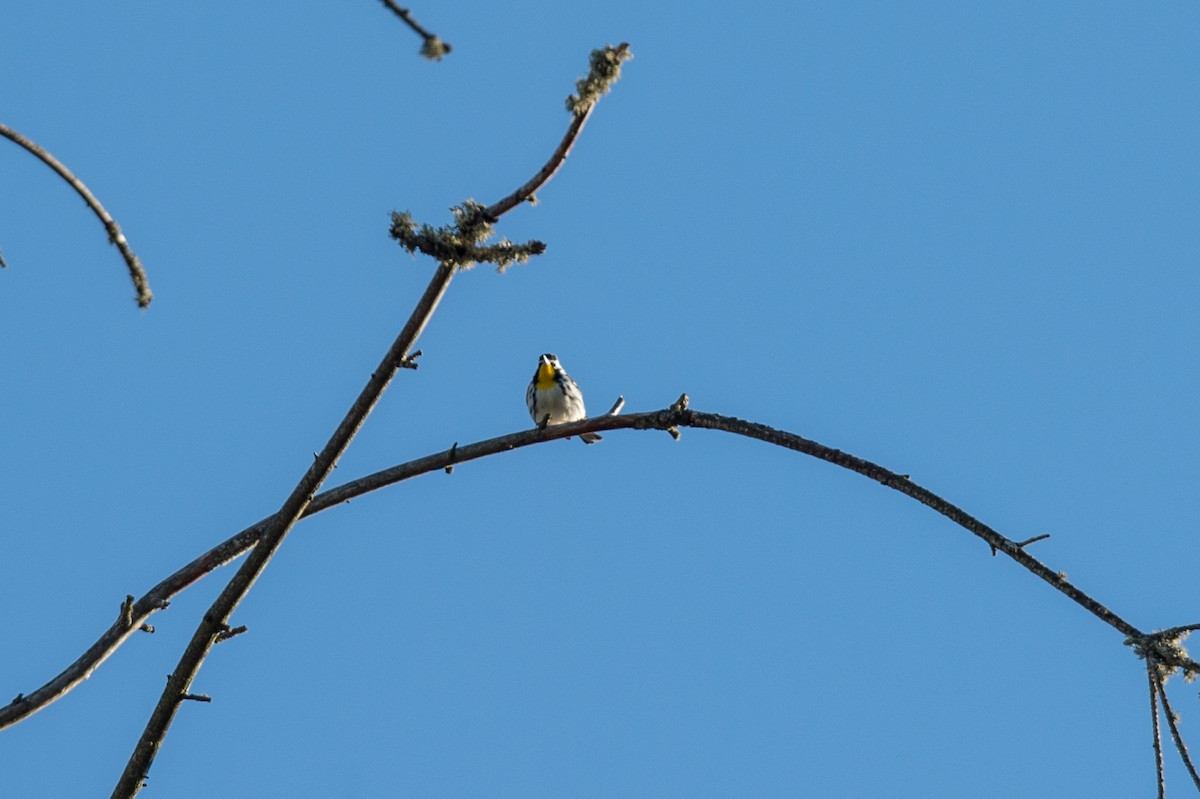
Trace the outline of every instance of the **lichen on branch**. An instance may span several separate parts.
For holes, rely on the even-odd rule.
[[[414,254],[419,251],[430,256],[440,262],[453,264],[463,270],[482,262],[495,263],[500,273],[515,263],[526,263],[531,256],[543,253],[547,247],[544,243],[534,240],[523,243],[514,243],[503,237],[491,244],[486,244],[493,234],[493,226],[485,212],[485,207],[470,198],[460,205],[450,208],[455,220],[453,224],[435,228],[428,224],[417,224],[409,211],[393,212],[390,234],[407,251]]]
[[[622,43],[616,47],[609,45],[591,52],[589,74],[576,82],[577,94],[570,95],[566,101],[566,106],[569,111],[578,114],[584,113],[602,96],[607,93],[620,76],[622,62],[633,58],[628,43]]]

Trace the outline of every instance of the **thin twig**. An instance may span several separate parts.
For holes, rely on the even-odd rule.
[[[369,493],[427,473],[520,448],[590,432],[621,429],[664,430],[676,425],[692,426],[745,435],[749,425],[759,434],[750,436],[786,447],[773,439],[796,439],[804,444],[789,447],[863,474],[886,485],[887,469],[789,433],[726,416],[678,409],[678,404],[670,408],[642,413],[594,417],[575,423],[530,429],[466,445],[456,444],[445,450],[353,480],[317,495],[303,512],[303,517],[311,516]],[[269,517],[250,526],[205,553],[160,582],[132,606],[132,623],[139,624],[166,606],[171,598],[209,573],[242,555],[256,545],[274,518]],[[114,625],[74,663],[46,685],[0,709],[0,729],[11,726],[56,701],[85,680],[135,631],[123,623]],[[1124,633],[1144,637],[1140,631],[1073,586],[1068,595],[1107,624]],[[920,500],[970,531],[982,524],[944,500],[909,482],[910,489],[927,493],[932,501]],[[1054,573],[1040,563],[1032,572],[1054,584],[1046,575]],[[997,550],[1022,552],[1012,541],[1006,546],[997,545]],[[1009,540],[992,531],[998,542]]]
[[[1191,759],[1185,743],[1178,728],[1176,716],[1170,704],[1165,688],[1165,680],[1156,680],[1158,694],[1162,704],[1164,715],[1166,719],[1178,752],[1198,791],[1200,791],[1200,775]]]
[[[438,36],[429,31],[419,24],[412,16],[410,10],[400,6],[393,0],[382,0],[383,4],[391,10],[415,32],[423,38],[423,45],[420,54],[431,60],[438,60],[443,56],[451,52],[452,48],[450,44],[441,40]]]
[[[1164,638],[1175,638],[1182,634],[1200,630],[1200,624],[1191,624],[1164,629],[1155,633],[1155,637]]]
[[[7,126],[0,124],[0,134],[26,149],[61,176],[83,199],[104,225],[110,240],[120,251],[126,263],[136,291],[136,301],[141,308],[149,307],[153,297],[146,274],[138,257],[134,254],[118,224],[87,187],[64,165],[51,154],[39,145]]]
[[[439,304],[458,268],[454,262],[442,261],[406,324],[331,437],[278,512],[268,522],[253,550],[204,616],[171,676],[113,792],[114,797],[133,797],[139,791],[180,705],[180,698],[189,696],[191,684],[214,644],[228,627],[229,618],[253,585],[293,527],[310,505],[316,492],[332,470],[401,366],[412,358],[410,352]],[[564,159],[582,127],[578,120],[590,114],[593,104],[583,112],[574,112],[572,123],[558,150]],[[518,203],[507,205],[502,201],[487,210],[493,221]],[[557,165],[534,186],[527,185],[531,194],[554,175]]]
[[[1152,719],[1153,744],[1155,755],[1158,794],[1158,799],[1165,799],[1165,785],[1164,766],[1158,708],[1158,695],[1159,683],[1152,655],[1146,657],[1146,669],[1148,678]]]
[[[564,163],[580,133],[586,124],[595,106],[591,105],[581,113],[574,113],[566,134],[546,164],[526,183],[509,195],[485,209],[484,214],[491,221],[495,221],[521,203],[528,200],[557,173]]]

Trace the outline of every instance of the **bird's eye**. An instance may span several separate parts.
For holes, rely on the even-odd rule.
[[[553,354],[548,353],[544,355],[545,358],[551,361],[558,361],[557,356]]]

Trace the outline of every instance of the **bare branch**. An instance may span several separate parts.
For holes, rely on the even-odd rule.
[[[439,37],[432,33],[416,22],[409,10],[400,6],[393,0],[382,0],[383,4],[391,10],[415,32],[423,38],[423,45],[419,54],[429,60],[439,60],[445,55],[451,52],[452,48],[450,44],[442,41]]]
[[[244,625],[235,628],[231,628],[227,624],[218,634],[216,638],[216,643],[220,643],[228,640],[247,632],[248,628]]]
[[[206,613],[183,654],[156,706],[114,791],[115,798],[136,796],[179,707],[181,697],[187,697],[192,683],[213,645],[228,627],[228,620],[307,507],[383,393],[432,316],[456,272],[454,265],[443,263],[438,268],[408,321],[327,443],[277,513],[266,525],[254,549]]]
[[[109,241],[119,249],[126,263],[136,291],[136,300],[140,308],[147,308],[154,297],[149,287],[147,277],[138,257],[134,254],[118,224],[87,187],[69,169],[43,148],[14,130],[0,123],[0,134],[26,149],[61,176],[84,200],[104,225],[109,237]]]
[[[1017,542],[1015,542],[1017,546],[1023,548],[1033,543],[1048,539],[1052,536],[1049,534],[1042,534]],[[992,552],[993,557],[997,554],[997,550],[993,548]],[[903,475],[904,479],[909,479],[909,475]]]
[[[573,423],[526,430],[462,446],[456,443],[448,449],[353,480],[317,495],[302,513],[305,518],[361,496],[417,476],[519,448],[591,432],[620,429],[663,430],[678,426],[700,427],[745,435],[799,451],[857,472],[914,497],[992,544],[1116,629],[1145,641],[1147,636],[1072,585],[1058,582],[1058,576],[1011,541],[941,498],[882,467],[792,434],[738,419],[681,408],[681,401],[668,408],[644,413],[599,416]],[[256,545],[275,517],[269,517],[243,530],[172,574],[135,603],[131,614],[133,624],[142,624],[149,616],[169,605],[169,599],[212,571],[242,555]],[[0,709],[0,729],[13,725],[57,700],[81,683],[133,633],[121,620],[102,635],[78,660],[44,686]],[[1186,658],[1177,667],[1196,668],[1200,665]]]
[[[295,524],[305,513],[315,495],[357,433],[399,368],[412,360],[411,350],[435,311],[460,266],[456,261],[442,260],[404,327],[331,437],[280,509],[267,523],[253,550],[206,613],[171,676],[114,790],[113,797],[133,797],[139,791],[180,705],[180,697],[187,697],[193,680],[214,644],[228,627],[229,618],[253,585]],[[469,206],[464,206],[463,217],[459,219],[459,229],[478,229],[478,219]],[[488,215],[494,220],[508,208]]]
[[[211,703],[212,699],[206,694],[195,694],[187,693],[180,697],[181,701],[187,700],[188,701],[195,701],[205,703]]]

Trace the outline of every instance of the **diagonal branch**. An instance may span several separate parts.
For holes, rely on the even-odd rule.
[[[118,224],[87,187],[64,165],[45,149],[16,131],[0,123],[0,134],[26,149],[61,176],[83,199],[104,225],[111,243],[118,247],[126,263],[137,294],[136,301],[140,307],[145,308],[151,303],[153,295],[149,287],[148,280],[140,261],[129,246],[127,241]]]
[[[442,41],[438,36],[432,33],[419,24],[413,17],[409,9],[401,7],[395,0],[381,0],[385,6],[391,10],[415,32],[423,38],[423,45],[420,51],[421,55],[430,60],[439,60],[445,55],[451,52],[452,48],[450,44]]]
[[[517,205],[533,198],[537,190],[555,175],[567,158],[578,135],[588,120],[597,100],[619,76],[621,63],[633,57],[626,42],[614,47],[610,46],[593,52],[591,69],[588,77],[578,82],[577,87],[580,91],[580,96],[573,95],[568,98],[568,105],[573,111],[573,119],[567,135],[545,165],[527,182],[511,194],[486,209],[483,214],[491,220],[497,219]],[[584,86],[590,87],[590,91],[585,91]]]
[[[622,415],[609,414],[570,424],[527,430],[445,450],[349,482],[315,496],[302,515],[308,517],[361,496],[411,478],[481,458],[583,433],[617,429],[666,430],[679,426],[700,427],[748,436],[806,453],[869,477],[891,487],[908,486],[907,494],[920,490],[934,499],[926,504],[975,533],[972,525],[988,530],[991,537],[981,535],[1000,552],[1022,551],[1017,544],[986,527],[951,504],[902,477],[872,463],[787,432],[735,418],[689,410],[680,403],[662,410]],[[11,726],[60,698],[83,681],[153,614],[165,608],[171,598],[213,570],[225,565],[255,546],[275,517],[269,517],[243,530],[207,552],[159,583],[122,615],[83,656],[46,685],[0,709],[0,729]],[[1083,595],[1080,604],[1120,631],[1142,634],[1090,597]],[[1058,576],[1039,563],[1041,571],[1058,580]]]
[[[230,616],[244,598],[295,524],[304,514],[318,490],[357,433],[399,368],[409,361],[409,353],[431,318],[459,267],[455,261],[442,260],[404,327],[333,434],[277,513],[268,520],[253,550],[206,613],[172,674],[113,792],[113,797],[131,797],[137,794],[183,699],[191,695],[190,686],[212,647],[227,629]],[[559,150],[567,152],[583,125],[577,121],[589,113],[594,102],[585,109],[577,111]],[[497,216],[516,206],[512,204],[492,216]],[[534,190],[550,179],[550,171]]]

